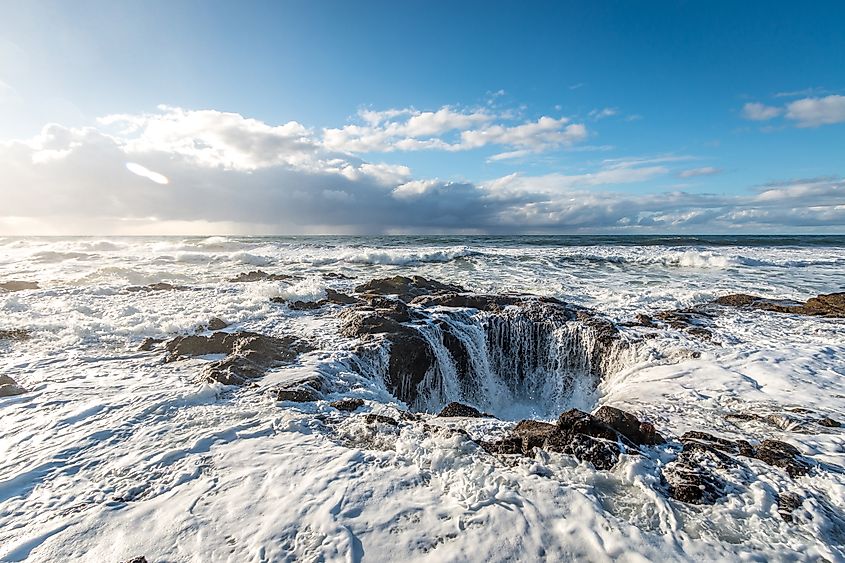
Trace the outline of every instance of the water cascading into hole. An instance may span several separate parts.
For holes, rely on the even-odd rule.
[[[427,321],[416,326],[430,349],[434,361],[412,396],[403,398],[413,410],[436,412],[451,400],[466,403],[504,419],[533,418],[554,418],[561,412],[573,407],[590,410],[596,400],[596,389],[602,377],[614,368],[625,348],[623,341],[598,338],[595,328],[578,321],[538,320],[518,314],[494,314],[451,311],[433,313]]]

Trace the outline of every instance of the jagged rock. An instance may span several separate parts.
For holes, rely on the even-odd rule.
[[[334,272],[326,272],[321,274],[324,279],[336,279],[347,280],[354,279],[354,276],[349,276],[342,273]]]
[[[298,279],[298,276],[286,274],[272,274],[259,270],[252,271],[241,273],[234,277],[227,280],[228,282],[241,283],[263,281],[285,281],[293,279]]]
[[[209,336],[194,335],[177,337],[166,344],[168,355],[165,361],[172,361],[185,357],[206,355],[227,354],[224,359],[212,362],[204,370],[202,379],[206,381],[214,381],[229,385],[241,385],[252,379],[259,377],[272,367],[292,362],[302,353],[313,350],[312,346],[294,337],[273,337],[245,331],[232,333],[216,332]]]
[[[665,439],[657,432],[651,423],[639,421],[634,415],[613,407],[607,406],[602,406],[593,414],[596,418],[612,428],[624,436],[633,443],[639,445],[657,445],[665,443]]]
[[[717,454],[741,455],[747,457],[753,457],[753,448],[750,443],[744,440],[738,440],[734,441],[717,437],[707,433],[699,431],[687,431],[680,439],[685,451],[693,450],[706,451]],[[724,461],[726,458],[719,458]]]
[[[348,412],[352,412],[364,405],[364,401],[359,398],[344,398],[330,403],[330,406],[338,410]]]
[[[298,300],[287,302],[289,309],[298,311],[307,310],[315,310],[320,308],[327,303],[325,300],[313,301],[305,301]]]
[[[440,417],[456,417],[477,418],[488,417],[491,416],[480,412],[477,408],[457,402],[451,402],[443,408],[437,416]]]
[[[190,289],[187,286],[175,285],[165,282],[159,282],[143,286],[131,286],[125,289],[126,291],[133,292],[142,292],[165,291],[182,291]]]
[[[778,512],[784,521],[791,523],[793,520],[793,512],[803,505],[804,499],[794,493],[786,492],[778,493],[777,500]]]
[[[677,459],[667,464],[662,473],[668,485],[668,490],[670,497],[683,502],[694,504],[713,504],[725,495],[726,485],[724,480],[707,467],[705,460],[708,454],[704,452],[682,452]]]
[[[148,563],[148,562],[145,556],[136,556],[138,557],[133,557],[133,558],[122,563]]]
[[[302,387],[298,388],[283,388],[272,390],[276,401],[305,402],[313,402],[319,400],[319,395],[313,390],[307,387]]]
[[[152,350],[161,343],[164,342],[164,339],[155,338],[151,337],[146,337],[137,350],[142,351],[150,351]]]
[[[11,280],[6,282],[0,282],[0,290],[8,292],[13,292],[25,290],[32,290],[39,289],[39,284],[36,282],[16,280]]]
[[[523,300],[520,296],[504,295],[469,294],[461,293],[447,293],[438,295],[423,295],[414,298],[411,302],[425,307],[430,306],[437,306],[457,308],[466,308],[475,309],[488,312],[500,312],[506,307],[518,304]]]
[[[365,416],[365,420],[366,424],[378,424],[376,423],[386,424],[394,426],[398,426],[398,421],[391,417],[384,415],[370,413]]]
[[[803,303],[791,300],[775,300],[747,294],[733,294],[717,298],[713,303],[717,305],[764,310],[775,312],[828,317],[845,317],[845,292],[840,293],[822,294],[811,298]]]
[[[326,292],[326,301],[336,304],[342,305],[346,305],[358,303],[360,301],[356,298],[348,295],[337,291],[327,287]]]
[[[207,324],[208,330],[215,331],[219,331],[228,327],[229,323],[217,317],[213,317]]]
[[[395,276],[390,278],[375,279],[355,287],[355,292],[360,294],[381,295],[396,295],[402,300],[408,302],[416,296],[440,293],[460,293],[465,291],[462,287],[451,284],[447,284],[419,276],[406,277],[402,276]]]
[[[773,440],[763,440],[760,445],[754,448],[754,457],[770,465],[784,469],[792,478],[807,474],[811,468],[810,464],[800,458],[800,452],[796,447],[784,442]]]
[[[542,448],[546,441],[557,429],[556,425],[534,420],[522,420],[511,430],[511,436],[519,442],[519,453],[529,456],[533,455],[534,448]]]
[[[23,329],[8,329],[4,330],[0,330],[0,340],[23,341],[28,340],[31,336],[30,331]]]
[[[841,423],[829,417],[825,416],[825,417],[821,418],[816,421],[819,425],[832,428],[837,428],[841,427]]]

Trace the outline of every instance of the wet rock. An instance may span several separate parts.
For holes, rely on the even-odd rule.
[[[733,294],[717,298],[713,303],[717,305],[759,310],[815,316],[836,317],[845,317],[845,292],[840,293],[822,294],[809,299],[803,303],[791,300],[778,300],[745,294]]]
[[[825,417],[821,418],[816,421],[821,426],[833,428],[837,428],[841,427],[841,423],[831,418],[825,416]]]
[[[402,300],[407,302],[417,296],[441,293],[460,293],[465,291],[462,287],[451,284],[447,284],[419,276],[406,277],[402,276],[395,276],[390,278],[375,279],[355,287],[355,292],[360,294],[379,295],[396,295]]]
[[[470,294],[455,293],[448,293],[439,295],[424,295],[413,298],[412,303],[426,307],[433,306],[476,309],[481,311],[492,312],[500,312],[506,307],[519,304],[523,300],[520,296],[502,295]]]
[[[688,431],[680,438],[684,451],[696,450],[697,451],[705,451],[716,454],[723,462],[729,459],[718,455],[719,454],[742,455],[748,457],[753,457],[753,448],[750,443],[744,440],[730,440],[699,431]]]
[[[148,562],[145,556],[136,556],[138,557],[133,557],[132,559],[122,562],[123,563],[148,563]]]
[[[438,325],[441,329],[442,333],[443,343],[452,358],[458,377],[462,378],[466,377],[471,373],[472,365],[469,352],[463,342],[450,331],[450,326],[447,322],[438,321]]]
[[[8,292],[13,292],[27,290],[32,290],[39,289],[39,284],[36,282],[16,280],[11,280],[6,282],[0,282],[0,290]]]
[[[519,453],[528,456],[533,455],[534,448],[543,448],[546,441],[557,429],[556,425],[534,420],[522,420],[511,430],[511,436],[517,440],[519,444]]]
[[[810,464],[803,460],[798,449],[790,444],[775,440],[763,440],[760,445],[754,448],[754,457],[770,465],[784,469],[793,478],[807,474],[811,468]]]
[[[680,501],[693,504],[713,504],[725,495],[726,489],[726,482],[708,467],[707,453],[701,452],[689,452],[685,451],[680,454],[677,459],[667,464],[662,473],[668,485],[669,496]]]
[[[30,331],[23,329],[8,329],[4,330],[0,330],[0,340],[21,341],[28,340],[31,336]]]
[[[803,505],[804,499],[795,493],[786,492],[778,493],[777,500],[778,513],[785,521],[791,523],[793,520],[793,512]]]
[[[217,317],[213,317],[208,323],[207,328],[212,331],[219,331],[228,327],[229,323]]]
[[[354,276],[349,276],[342,273],[334,272],[326,272],[321,275],[325,279],[335,279],[346,280],[355,279]]]
[[[322,307],[327,303],[325,300],[313,301],[305,301],[298,300],[287,302],[288,307],[292,310],[298,311],[309,310],[314,310],[318,309]]]
[[[657,445],[665,443],[665,439],[659,434],[651,423],[639,421],[636,416],[616,408],[608,406],[601,406],[593,415],[600,421],[614,429],[636,445]]]
[[[152,350],[164,341],[164,339],[149,337],[144,339],[144,340],[141,344],[138,349],[140,351],[150,351]]]
[[[694,336],[708,340],[712,338],[712,333],[711,326],[714,315],[700,307],[691,308],[658,312],[654,315],[654,319],[671,328],[683,330]],[[659,325],[652,320],[652,326],[657,326]]]
[[[271,274],[261,270],[255,270],[253,271],[245,272],[227,280],[227,281],[235,283],[242,283],[262,281],[286,281],[299,278],[297,276],[286,274]]]
[[[398,421],[391,417],[384,415],[370,413],[365,416],[365,420],[366,424],[387,424],[393,426],[398,426]]]
[[[186,286],[176,285],[165,282],[159,282],[143,286],[131,286],[125,289],[126,291],[133,292],[144,292],[167,291],[182,291],[190,289]]]
[[[479,410],[471,406],[456,402],[451,402],[443,408],[437,416],[440,417],[455,417],[478,418],[487,417],[491,416],[480,412]]]
[[[561,434],[552,434],[546,443],[545,449],[571,455],[579,460],[591,463],[598,470],[609,470],[616,464],[621,453],[621,449],[616,442],[583,434],[575,434],[562,444],[555,440]]]
[[[10,377],[5,375],[0,375],[0,397],[17,396],[28,392],[27,390],[16,383],[17,382]]]
[[[327,287],[326,292],[326,301],[336,304],[342,305],[346,305],[358,303],[360,301],[356,298],[348,295],[337,291]]]
[[[202,379],[206,381],[214,381],[229,385],[241,385],[264,374],[269,368],[293,362],[301,353],[313,350],[313,347],[301,340],[293,337],[274,337],[246,331],[232,333],[216,332],[209,336],[195,335],[176,337],[165,345],[168,355],[165,361],[173,361],[181,358],[208,355],[226,354],[225,358],[210,363],[203,372]]]
[[[297,388],[284,388],[274,389],[272,392],[276,401],[305,402],[313,402],[319,400],[320,397],[317,392],[305,386]]]
[[[344,398],[330,403],[330,406],[338,410],[348,412],[352,412],[364,405],[364,401],[359,398]]]

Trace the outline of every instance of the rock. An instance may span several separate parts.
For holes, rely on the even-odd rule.
[[[9,329],[5,330],[0,330],[0,340],[21,341],[28,340],[31,336],[30,331],[23,329]]]
[[[785,492],[777,494],[777,502],[778,512],[784,521],[791,523],[793,520],[793,512],[803,505],[804,499],[795,493]]]
[[[137,350],[142,351],[150,351],[154,348],[165,340],[163,339],[149,337],[144,339],[144,340]]]
[[[398,426],[398,422],[393,418],[388,416],[370,413],[365,416],[365,420],[366,424],[386,424],[394,426]]]
[[[334,272],[326,272],[321,275],[325,279],[336,279],[347,280],[354,279],[354,276],[349,276],[342,273]]]
[[[287,302],[288,307],[292,310],[298,311],[309,310],[315,310],[320,308],[327,303],[325,300],[313,301],[305,301],[297,300]],[[274,303],[279,301],[275,301],[276,298],[274,298]]]
[[[10,377],[5,375],[0,375],[0,397],[5,397],[21,395],[27,392],[26,389],[17,384],[17,382]]]
[[[665,443],[665,439],[656,431],[653,425],[647,422],[640,422],[634,415],[613,407],[607,406],[601,406],[593,415],[599,420],[612,428],[624,436],[633,443],[637,445],[657,445]]]
[[[832,428],[837,428],[841,427],[841,423],[835,420],[825,416],[825,417],[821,418],[816,421],[819,425]]]
[[[358,303],[360,301],[356,298],[348,295],[337,291],[327,287],[326,292],[326,301],[336,304],[342,305],[346,305]]]
[[[187,286],[175,285],[165,282],[160,282],[142,286],[131,286],[125,289],[126,291],[133,292],[142,292],[165,291],[182,291],[190,289]]]
[[[338,410],[348,412],[352,412],[364,405],[364,400],[357,398],[344,398],[330,403],[330,406]]]
[[[276,401],[305,402],[313,402],[319,400],[319,395],[314,390],[307,387],[301,387],[297,388],[282,388],[272,390]]]
[[[16,280],[11,280],[6,282],[0,282],[0,290],[8,292],[13,292],[25,290],[32,290],[39,289],[39,284],[35,282]]]
[[[453,293],[435,295],[422,295],[415,298],[410,302],[426,307],[435,306],[458,308],[466,308],[475,309],[488,312],[501,312],[505,307],[520,304],[523,300],[520,296]]]
[[[148,563],[148,562],[145,556],[136,556],[138,557],[133,557],[133,558],[122,563]]]
[[[216,381],[228,385],[241,385],[252,379],[259,377],[272,367],[293,362],[302,353],[313,350],[312,346],[294,337],[273,337],[245,331],[232,333],[216,332],[209,336],[194,335],[178,337],[165,344],[168,355],[165,361],[174,361],[180,358],[207,355],[225,354],[226,358],[209,363],[202,375],[203,380],[212,382]]]
[[[261,270],[255,270],[253,271],[245,272],[227,280],[229,282],[238,283],[242,283],[262,281],[286,281],[299,278],[296,276],[285,274],[270,274]]]
[[[355,292],[360,294],[379,295],[396,295],[402,300],[408,302],[416,296],[440,293],[460,293],[465,291],[462,287],[444,283],[418,276],[407,277],[403,276],[396,276],[389,278],[375,279],[355,287]]]
[[[484,414],[474,407],[457,402],[451,402],[436,415],[439,417],[456,417],[477,418],[488,417],[489,415]]]
[[[682,452],[675,461],[668,463],[663,470],[663,475],[668,485],[669,496],[683,502],[695,504],[713,504],[724,496],[726,488],[724,480],[717,475],[702,462],[708,454],[700,453],[686,453]]]
[[[804,303],[791,300],[777,300],[746,294],[732,294],[717,298],[713,303],[717,305],[795,314],[831,317],[845,317],[845,292],[839,293],[823,294],[810,298]]]
[[[229,323],[217,317],[213,317],[207,324],[208,330],[215,331],[219,331],[228,327]]]
[[[744,440],[733,441],[724,438],[720,438],[704,432],[696,431],[688,431],[680,439],[684,451],[688,451],[693,450],[710,452],[716,454],[723,462],[727,460],[718,454],[742,455],[750,458],[753,454],[753,449],[750,443]]]
[[[754,457],[770,465],[784,469],[792,478],[807,474],[812,466],[801,458],[800,450],[790,444],[775,440],[763,440],[760,445],[754,448]]]

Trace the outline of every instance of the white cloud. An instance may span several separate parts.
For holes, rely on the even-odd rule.
[[[753,103],[746,103],[743,107],[743,118],[755,121],[764,121],[772,119],[780,115],[783,111],[781,108],[770,106],[760,103],[755,102]]]
[[[687,169],[683,170],[678,173],[678,176],[682,178],[688,178],[695,177],[712,175],[720,173],[721,169],[711,166],[703,167]]]
[[[107,234],[191,232],[276,233],[455,232],[722,231],[734,229],[788,230],[798,228],[845,227],[845,181],[835,178],[812,179],[769,185],[747,195],[725,195],[662,191],[656,187],[683,171],[678,166],[691,157],[672,155],[643,158],[611,159],[573,174],[510,175],[477,184],[414,177],[407,166],[366,161],[327,149],[313,132],[296,122],[276,126],[229,113],[162,108],[158,113],[112,117],[95,127],[73,129],[53,124],[31,140],[0,143],[0,175],[3,179],[3,207],[0,217],[0,232]],[[482,143],[503,143],[529,151],[548,143],[564,143],[558,136],[575,124],[542,120],[510,127],[492,123],[482,127],[495,128]],[[630,187],[648,182],[649,194]],[[397,116],[371,119],[393,121]],[[419,127],[444,127],[425,123]]]
[[[823,125],[845,122],[845,96],[837,95],[831,95],[821,98],[804,98],[787,104],[786,118],[797,121],[797,127],[815,127]]]
[[[589,117],[597,120],[605,118],[614,116],[618,114],[618,109],[616,108],[607,107],[602,109],[595,109],[589,112]]]

